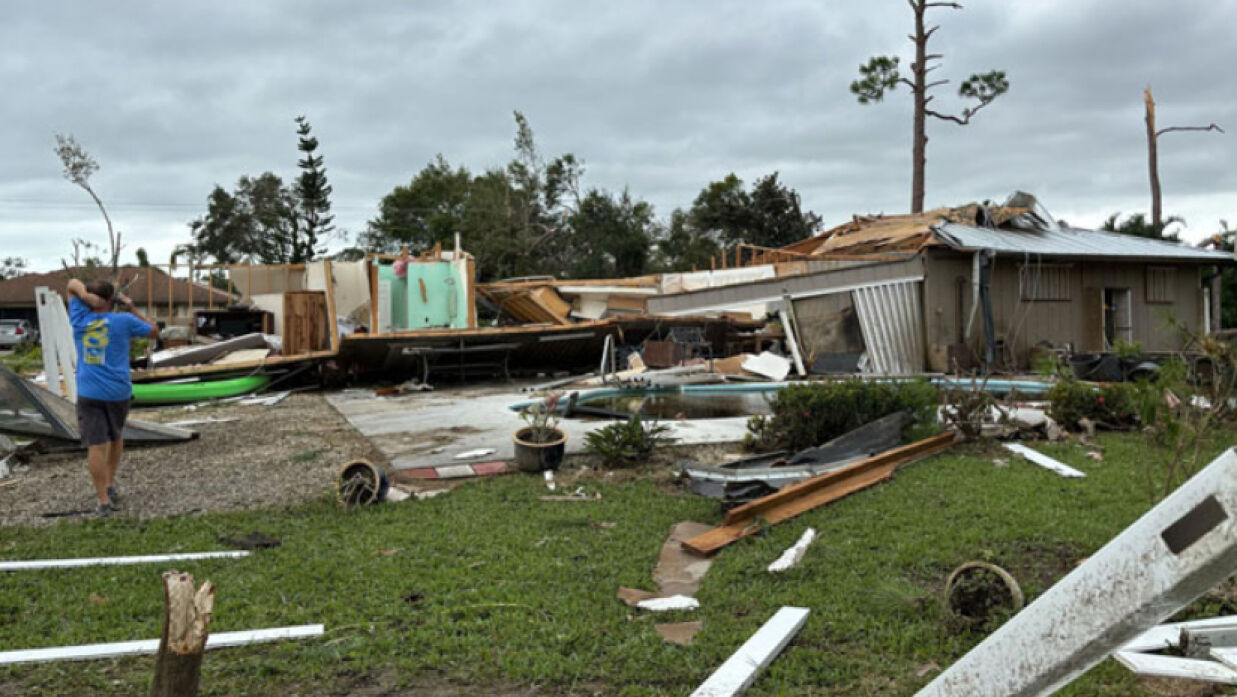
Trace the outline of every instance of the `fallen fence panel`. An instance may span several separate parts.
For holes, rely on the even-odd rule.
[[[1237,451],[1229,449],[1171,494],[917,693],[921,697],[949,697],[974,694],[1028,697],[1052,694],[1123,646],[1232,575],[1237,568],[1237,536],[1233,517],[1237,512]]]
[[[690,697],[729,697],[740,694],[752,684],[761,670],[768,666],[802,628],[810,612],[808,608],[786,606],[781,608],[701,685]]]

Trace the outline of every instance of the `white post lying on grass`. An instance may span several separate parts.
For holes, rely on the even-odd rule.
[[[160,639],[134,641],[0,652],[0,665],[50,662],[64,660],[87,660],[157,653]],[[324,632],[324,625],[317,624],[211,634],[206,643],[207,650],[318,636]]]
[[[808,547],[814,540],[817,532],[812,528],[808,528],[797,542],[767,567],[767,571],[776,573],[790,569],[799,563],[806,553]]]
[[[1115,660],[1140,676],[1149,677],[1186,679],[1228,684],[1237,684],[1237,672],[1225,665],[1216,661],[1134,652],[1120,651],[1113,655]]]
[[[58,569],[94,566],[126,565],[221,558],[240,558],[248,556],[250,552],[246,550],[230,550],[224,551],[189,553],[178,553],[162,555],[89,558],[79,558],[40,560],[0,561],[0,572],[7,571],[32,570],[54,568]]]
[[[767,667],[800,630],[805,623],[810,609],[787,606],[781,608],[700,686],[690,697],[730,697],[740,694],[752,684],[760,671]]]
[[[1022,456],[1033,463],[1057,473],[1064,477],[1077,478],[1086,477],[1085,473],[1019,443],[1004,443],[1003,446],[1009,451]]]
[[[1237,567],[1237,452],[1230,448],[936,678],[917,697],[959,697],[965,695],[990,695],[994,697],[1029,697],[1052,694],[1126,644],[1232,575]]]

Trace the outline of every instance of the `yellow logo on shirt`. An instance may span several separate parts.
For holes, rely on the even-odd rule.
[[[87,327],[82,339],[85,363],[93,365],[103,365],[105,361],[105,352],[109,342],[108,327],[108,322],[106,318],[100,318],[91,322]]]

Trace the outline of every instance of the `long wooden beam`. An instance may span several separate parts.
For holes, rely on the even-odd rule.
[[[944,450],[954,442],[954,432],[945,432],[877,455],[844,468],[825,473],[786,487],[779,491],[733,509],[727,513],[723,525],[684,542],[685,549],[700,554],[710,554],[741,538],[755,533],[767,525],[773,525],[891,478],[897,468],[912,461]]]

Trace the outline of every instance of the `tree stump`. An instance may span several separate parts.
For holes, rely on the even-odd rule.
[[[213,585],[207,580],[196,592],[192,575],[172,570],[163,574],[165,597],[165,622],[156,660],[155,675],[150,697],[194,697],[198,694],[203,656],[212,612],[215,592]]]

